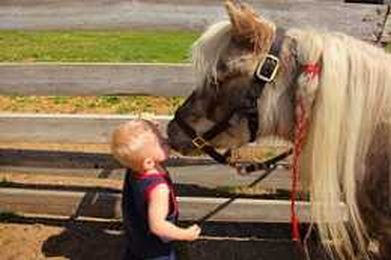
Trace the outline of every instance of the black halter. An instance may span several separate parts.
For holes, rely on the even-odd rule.
[[[229,164],[230,150],[223,154],[219,153],[214,147],[209,144],[209,141],[226,130],[230,126],[229,122],[235,113],[243,115],[247,120],[250,133],[249,143],[255,141],[259,127],[258,112],[258,100],[261,95],[265,85],[273,81],[279,69],[279,57],[281,50],[283,39],[285,33],[285,29],[277,28],[275,39],[271,47],[269,52],[259,64],[254,74],[254,80],[256,83],[254,87],[250,88],[241,101],[239,106],[235,107],[223,120],[201,135],[198,135],[194,129],[182,119],[178,110],[175,114],[174,120],[186,135],[192,139],[192,143],[196,148],[201,150],[213,158],[213,159],[222,164]],[[291,150],[262,163],[246,165],[244,171],[248,173],[251,172],[267,168],[290,155],[292,152]]]

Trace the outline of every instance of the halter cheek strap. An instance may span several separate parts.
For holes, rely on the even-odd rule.
[[[281,28],[277,28],[275,35],[275,38],[270,48],[269,52],[259,63],[253,77],[256,84],[250,88],[242,103],[244,107],[240,109],[244,115],[247,120],[248,124],[248,128],[250,132],[250,137],[249,142],[254,142],[257,137],[259,126],[258,104],[258,100],[262,94],[264,87],[270,82],[274,81],[280,67],[280,59],[279,59],[285,34],[285,29]]]

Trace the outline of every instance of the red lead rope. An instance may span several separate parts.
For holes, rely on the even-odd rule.
[[[297,194],[298,185],[299,177],[299,160],[303,147],[304,139],[306,135],[307,129],[307,124],[306,113],[303,102],[302,100],[299,100],[298,105],[297,118],[295,128],[294,151],[294,155],[292,169],[292,182],[291,205],[291,214],[292,236],[292,240],[297,241],[301,241],[299,226],[299,220],[296,213],[296,209],[295,205]],[[311,79],[313,79],[318,76],[321,70],[319,64],[308,64],[303,66],[303,71],[308,74]]]
[[[304,107],[302,102],[300,99],[299,104],[298,118],[297,120],[295,130],[295,135],[293,160],[292,171],[292,181],[291,204],[291,214],[292,236],[293,241],[301,241],[301,238],[299,228],[299,220],[296,213],[296,209],[295,205],[297,193],[299,177],[299,158],[302,151],[304,138],[306,131],[306,120]]]

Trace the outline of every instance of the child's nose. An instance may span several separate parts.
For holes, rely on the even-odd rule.
[[[159,124],[161,123],[155,120],[150,121],[152,122],[152,124],[156,127],[160,127],[161,124]]]
[[[162,138],[161,141],[162,145],[168,146],[169,147],[170,146],[168,138]]]

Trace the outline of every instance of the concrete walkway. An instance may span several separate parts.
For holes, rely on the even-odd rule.
[[[227,17],[221,1],[214,0],[210,1],[204,0],[178,1],[158,0],[133,1],[117,0],[86,0],[82,1],[70,0],[65,1],[57,0],[6,0],[0,2],[0,29],[106,29],[119,28],[130,29],[139,28],[203,30],[210,24]],[[381,21],[382,16],[377,13],[385,10],[385,6],[378,5],[346,4],[336,0],[293,0],[289,1],[277,0],[263,0],[259,1],[250,1],[258,11],[281,26],[287,27],[314,27],[318,29],[324,29],[340,31],[362,38],[370,39],[376,29],[376,23]]]

